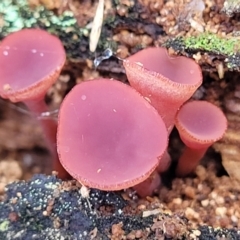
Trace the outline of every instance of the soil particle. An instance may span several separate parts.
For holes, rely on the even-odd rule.
[[[169,238],[181,238],[181,236],[185,235],[187,231],[187,221],[183,219],[176,214],[172,215],[174,216],[159,217],[159,218],[154,220],[155,222],[152,227],[153,228],[151,229],[156,231],[156,237],[159,238],[163,237],[163,236],[168,239]]]
[[[20,179],[22,176],[22,170],[17,161],[10,159],[7,159],[0,161],[0,194],[4,193],[4,189],[6,185],[14,181],[16,181],[16,179]]]
[[[37,239],[41,240],[46,239],[77,239],[113,239],[203,239],[219,239],[225,236],[232,237],[227,239],[239,239],[240,233],[235,230],[227,230],[215,229],[208,227],[193,228],[193,226],[183,214],[173,214],[167,208],[162,205],[156,197],[153,198],[143,199],[138,202],[135,200],[123,200],[121,192],[102,192],[98,190],[90,189],[88,201],[81,196],[79,183],[73,180],[71,181],[63,182],[54,176],[35,175],[30,181],[26,182],[22,181],[18,183],[14,183],[7,186],[5,198],[0,204],[0,239],[10,240],[15,239]]]
[[[236,207],[240,201],[239,197],[240,191],[239,185],[236,181],[230,180],[227,176],[218,177],[210,170],[213,166],[211,163],[206,170],[203,166],[197,166],[196,172],[200,178],[190,179],[192,178],[180,179],[174,179],[172,183],[172,189],[167,191],[161,188],[159,196],[161,202],[165,202],[168,208],[174,212],[183,211],[185,215],[192,223],[195,228],[199,224],[205,224],[207,223],[215,227],[221,226],[222,227],[228,227],[233,226],[240,227],[239,223],[235,222],[237,217],[239,220],[240,212],[240,208]],[[204,175],[207,170],[208,175]]]

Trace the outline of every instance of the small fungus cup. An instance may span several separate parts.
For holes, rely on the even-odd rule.
[[[206,101],[191,101],[183,105],[177,114],[176,119],[176,126],[179,132],[180,136],[182,140],[186,146],[180,158],[177,166],[176,173],[179,176],[185,176],[193,171],[209,147],[215,142],[222,138],[227,128],[227,120],[225,116],[221,110],[216,106]]]
[[[140,51],[124,60],[123,62],[130,85],[138,91],[142,95],[155,107],[167,126],[168,132],[170,133],[174,125],[175,116],[181,105],[191,97],[196,90],[202,83],[202,74],[199,65],[192,59],[182,56],[174,57],[169,55],[165,48],[150,47]]]
[[[43,112],[47,112],[48,108],[44,100],[47,91],[57,79],[65,62],[66,55],[61,41],[56,37],[43,30],[37,29],[25,29],[8,35],[0,44],[0,96],[13,102],[24,102],[34,116],[39,117]],[[49,146],[54,158],[53,169],[58,172],[60,177],[64,176],[66,173],[58,161],[56,150],[56,134],[57,122],[53,119],[39,119],[45,135],[45,139]]]
[[[168,143],[168,134],[164,122],[154,108],[137,92],[131,87],[116,80],[104,79],[97,79],[83,82],[75,86],[65,98],[61,106],[59,114],[59,122],[57,134],[57,147],[60,161],[66,170],[76,179],[81,183],[86,186],[103,190],[118,190],[131,187],[147,179],[159,163]]]

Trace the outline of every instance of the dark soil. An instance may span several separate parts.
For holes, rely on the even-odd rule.
[[[28,240],[33,239],[45,240],[66,239],[134,239],[235,239],[240,239],[240,233],[233,229],[231,230],[221,229],[215,230],[211,227],[203,226],[194,230],[191,224],[183,214],[172,213],[165,209],[161,203],[157,198],[140,199],[136,200],[126,199],[128,193],[112,192],[102,192],[98,190],[91,190],[88,198],[83,198],[79,190],[81,186],[75,181],[62,182],[53,176],[36,175],[31,181],[11,184],[7,187],[6,195],[3,202],[0,206],[0,239],[24,239]]]

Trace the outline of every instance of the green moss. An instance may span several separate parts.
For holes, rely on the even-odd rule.
[[[229,56],[233,55],[239,52],[240,46],[239,41],[235,38],[222,38],[214,34],[210,33],[204,33],[197,36],[192,37],[184,38],[185,47],[188,49],[193,49],[206,51],[218,54]]]
[[[0,24],[0,40],[9,34],[24,28],[40,28],[46,30],[51,33],[58,36],[63,43],[66,51],[69,58],[78,59],[84,58],[82,54],[79,50],[81,47],[87,49],[88,45],[88,39],[86,31],[89,31],[84,28],[80,28],[78,24],[76,19],[71,11],[64,11],[61,15],[57,15],[53,12],[40,5],[34,8],[30,7],[27,0],[0,0],[0,17],[2,20],[2,24]]]
[[[71,11],[65,11],[62,15],[58,16],[53,13],[53,12],[48,10],[42,6],[39,6],[35,8],[30,8],[27,0],[2,0],[0,3],[0,15],[4,23],[0,25],[0,36],[1,38],[7,35],[12,32],[19,30],[23,28],[43,28],[51,32],[59,31],[64,32],[70,30],[68,28],[79,29],[77,22]]]
[[[9,221],[7,220],[0,222],[0,232],[3,232],[7,231],[9,225]]]
[[[208,54],[209,56],[213,56],[213,58],[218,58],[219,61],[222,61],[225,66],[232,70],[236,70],[240,71],[240,41],[236,38],[222,38],[218,36],[211,33],[204,33],[194,37],[179,37],[167,40],[163,45],[168,48],[172,48],[176,51],[184,54],[188,56],[192,56],[195,52],[201,52],[201,54]]]
[[[66,11],[59,15],[55,14],[54,12],[47,9],[44,6],[40,5],[34,8],[29,6],[28,0],[0,0],[0,20],[2,20],[0,26],[0,40],[9,34],[24,28],[40,28],[46,30],[51,33],[59,37],[63,44],[65,48],[67,54],[67,58],[75,61],[86,59],[93,56],[89,55],[89,30],[86,26],[84,27],[80,27],[77,22],[77,20],[74,15],[71,11]],[[106,27],[102,31],[102,33],[98,47],[98,51],[105,50],[108,44],[110,38],[111,40],[112,28],[114,27],[115,17],[114,15],[109,15],[107,19],[104,23]],[[113,46],[112,48],[114,49],[117,47]]]

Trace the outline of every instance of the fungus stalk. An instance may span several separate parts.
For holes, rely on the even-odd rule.
[[[151,47],[140,51],[124,60],[123,64],[125,68],[127,76],[131,86],[137,90],[141,95],[145,97],[158,112],[165,123],[169,134],[171,132],[174,125],[175,116],[181,105],[191,97],[196,90],[202,83],[202,74],[199,65],[193,60],[183,56],[177,57],[169,56],[165,48],[159,48]],[[171,158],[166,151],[158,167],[158,171],[162,172],[166,171],[171,162]]]
[[[212,104],[206,101],[194,101],[184,104],[179,111],[176,117],[176,126],[179,132],[180,136],[182,140],[186,146],[178,162],[176,173],[179,176],[184,176],[192,172],[206,152],[209,147],[215,142],[222,138],[227,128],[227,120],[223,113],[219,108]]]
[[[158,172],[159,171],[154,171],[147,179],[140,183],[134,186],[133,187],[133,188],[137,193],[139,196],[143,198],[148,196],[152,196],[155,190],[156,190],[160,187],[161,183],[161,178]]]
[[[0,44],[0,96],[14,102],[21,102],[25,103],[36,119],[44,112],[48,111],[47,107],[44,101],[44,96],[53,83],[57,80],[66,58],[63,46],[59,39],[45,31],[38,29],[25,29],[8,35]],[[45,139],[48,144],[53,156],[53,170],[57,171],[60,178],[66,178],[67,173],[61,165],[58,159],[56,151],[56,132],[57,124],[54,119],[39,119],[45,135]]]
[[[57,126],[57,122],[55,119],[51,118],[42,118],[40,117],[43,112],[45,112],[49,111],[48,107],[44,100],[44,98],[40,98],[36,99],[32,99],[31,101],[24,101],[24,103],[30,111],[32,113],[33,117],[37,118],[42,128],[44,135],[46,141],[54,158],[57,158],[56,145],[56,138]],[[53,169],[57,171],[57,166],[54,166]]]

